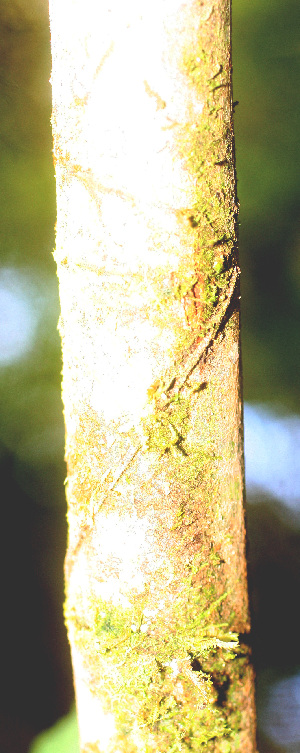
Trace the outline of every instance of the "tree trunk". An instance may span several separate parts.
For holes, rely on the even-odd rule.
[[[82,753],[174,753],[178,751],[255,752],[253,678],[247,645],[249,626],[246,575],[243,497],[244,492],[239,332],[239,273],[237,253],[237,207],[233,136],[230,37],[230,0],[147,0],[131,1],[50,0],[53,70],[53,126],[58,205],[56,250],[61,302],[60,330],[63,348],[63,397],[65,409],[69,540],[66,562],[66,618],[71,645]]]

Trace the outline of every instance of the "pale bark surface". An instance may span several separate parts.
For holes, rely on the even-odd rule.
[[[244,531],[239,332],[239,295],[236,227],[237,219],[232,114],[229,0],[169,0],[151,1],[50,0],[52,49],[53,127],[57,185],[57,238],[55,255],[60,286],[63,357],[63,398],[65,407],[69,542],[66,563],[66,615],[72,652],[82,751],[105,753],[173,753],[191,750],[255,753],[253,679],[245,637],[249,630]]]

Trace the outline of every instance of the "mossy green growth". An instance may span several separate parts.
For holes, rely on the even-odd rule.
[[[222,20],[215,17],[210,31],[209,24],[203,24],[197,40],[192,47],[184,52],[181,67],[194,96],[203,105],[201,110],[191,111],[190,118],[180,128],[178,138],[178,150],[187,171],[192,177],[194,194],[191,205],[185,213],[185,218],[189,223],[193,233],[195,272],[201,283],[201,292],[202,304],[200,313],[202,321],[206,322],[228,283],[228,274],[237,261],[237,206],[232,115],[231,72],[228,56],[228,42]]]
[[[234,659],[238,646],[238,638],[221,619],[222,603],[227,594],[215,599],[214,584],[201,588],[199,584],[200,559],[197,555],[193,564],[188,566],[186,580],[172,590],[170,585],[165,597],[156,601],[151,592],[136,597],[133,603],[124,604],[98,600],[93,605],[94,618],[91,628],[80,624],[72,611],[68,616],[75,629],[75,640],[86,659],[94,685],[94,692],[100,697],[105,711],[114,715],[117,732],[117,745],[119,753],[159,753],[178,753],[182,751],[223,750],[208,746],[218,740],[231,742],[230,721],[226,709],[217,704],[217,692],[211,675],[202,669],[202,662],[209,658],[212,665],[216,658],[226,676],[226,669]],[[113,753],[116,747],[108,748],[107,753]],[[116,745],[116,738],[111,745]]]
[[[145,445],[148,450],[158,452],[160,456],[167,452],[176,453],[186,456],[187,454],[184,444],[189,421],[189,399],[179,394],[175,394],[167,403],[166,410],[154,411],[142,421],[143,432],[145,437]]]
[[[75,708],[72,708],[68,715],[57,721],[51,728],[44,731],[37,736],[30,747],[29,753],[80,753],[79,736],[76,712]]]

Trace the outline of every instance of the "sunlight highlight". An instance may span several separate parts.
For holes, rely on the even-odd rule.
[[[186,5],[180,0],[129,1],[126,5],[117,0],[107,6],[87,0],[84,9],[78,0],[50,1],[52,35],[56,38],[53,48],[53,90],[55,130],[59,135],[59,148],[57,154],[57,179],[58,207],[56,260],[63,263],[66,275],[60,274],[63,306],[62,318],[75,317],[79,300],[85,317],[79,329],[75,320],[78,358],[78,394],[85,394],[88,402],[106,422],[119,420],[132,426],[138,424],[147,399],[147,389],[168,366],[176,337],[186,324],[183,304],[179,296],[171,296],[172,280],[181,268],[194,274],[193,243],[187,243],[186,234],[190,232],[189,224],[182,221],[192,204],[195,191],[194,181],[178,151],[177,142],[188,122],[197,123],[203,106],[193,87],[186,86],[186,77],[181,68],[183,51],[199,20],[187,15]],[[65,355],[75,350],[70,340],[70,348],[65,344]],[[167,301],[168,317],[161,316]]]
[[[110,741],[116,733],[116,729],[113,714],[104,712],[101,703],[95,695],[91,693],[84,679],[84,670],[79,652],[75,648],[72,651],[72,658],[75,676],[77,680],[76,687],[76,700],[78,721],[80,740],[86,744],[86,741],[91,744],[97,744],[99,752],[107,750]]]

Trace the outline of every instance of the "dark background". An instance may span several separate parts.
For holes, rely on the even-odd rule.
[[[56,328],[59,310],[54,258],[55,192],[50,121],[51,110],[49,25],[47,0],[0,0],[0,465],[0,558],[1,603],[0,636],[0,753],[26,753],[34,736],[69,711],[73,696],[69,651],[63,623],[63,563],[66,541],[63,446],[64,432],[60,391],[61,351]],[[246,417],[246,448],[251,453],[248,489],[249,574],[252,605],[253,647],[258,681],[259,753],[300,753],[300,627],[299,614],[300,574],[300,498],[295,470],[300,456],[299,402],[300,228],[299,222],[300,10],[299,0],[233,0],[234,97],[238,102],[235,119],[240,217],[240,247],[242,274],[242,329],[245,400],[256,409],[257,424]],[[274,480],[278,467],[272,471],[272,440],[280,449],[283,426],[289,439],[282,442],[282,491],[277,491],[255,474],[255,445],[266,451],[266,471]],[[286,493],[285,473],[289,475],[290,493]],[[294,499],[292,507],[287,504],[286,497]],[[277,713],[284,708],[284,720]],[[269,415],[260,407],[267,406]]]

